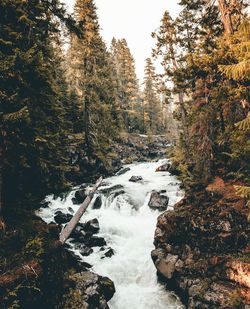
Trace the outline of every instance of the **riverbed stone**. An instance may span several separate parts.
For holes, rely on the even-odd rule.
[[[102,237],[93,236],[85,240],[85,244],[89,247],[102,247],[107,245],[107,244],[104,238]]]
[[[95,209],[100,209],[102,205],[102,199],[100,195],[98,195],[95,200],[92,208]]]
[[[120,190],[124,188],[123,185],[117,184],[119,185],[115,185],[107,188],[100,189],[99,192],[105,195],[109,195],[114,192]]]
[[[131,182],[139,182],[143,180],[144,179],[140,176],[133,176],[128,180]]]
[[[73,197],[72,200],[73,204],[77,205],[82,204],[87,196],[85,189],[84,187],[83,189],[77,190],[75,193],[74,199]]]
[[[169,199],[166,195],[162,195],[160,192],[154,191],[151,194],[151,196],[148,205],[151,209],[162,211],[167,209],[169,201]]]
[[[66,214],[60,211],[57,211],[55,214],[54,221],[58,224],[63,224],[67,223],[71,220],[73,216],[70,214]]]
[[[166,163],[160,166],[156,169],[156,172],[168,172],[170,170],[171,166],[171,164],[170,163]]]
[[[105,252],[103,257],[102,258],[108,257],[109,258],[110,258],[115,254],[113,249],[111,248],[107,248],[109,249]]]
[[[116,173],[117,177],[118,176],[122,175],[128,172],[129,170],[130,172],[130,168],[128,166],[127,168],[123,168]]]
[[[83,228],[86,233],[89,234],[94,234],[98,233],[100,229],[100,225],[98,219],[96,218],[94,219],[93,219],[87,222]]]

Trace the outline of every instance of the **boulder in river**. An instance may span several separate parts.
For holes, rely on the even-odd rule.
[[[71,220],[73,216],[70,214],[64,214],[63,212],[59,211],[58,210],[55,214],[54,221],[58,224],[63,224],[67,223]]]
[[[128,180],[131,182],[139,182],[143,180],[144,179],[140,176],[133,176]]]
[[[162,195],[162,194],[156,191],[153,191],[151,194],[151,196],[148,205],[151,208],[157,210],[162,211],[166,210],[169,202],[169,197],[165,196],[167,195]]]
[[[99,232],[100,228],[100,227],[98,219],[94,218],[96,219],[93,219],[87,222],[83,228],[86,233],[89,234],[95,234]]]
[[[116,176],[119,176],[124,174],[128,172],[129,170],[130,172],[130,168],[128,166],[127,168],[123,168],[116,173]]]
[[[115,254],[113,249],[111,248],[107,248],[109,249],[105,252],[103,257],[102,258],[102,259],[106,257],[110,258]]]
[[[114,198],[118,197],[117,196],[127,193],[123,190],[121,190],[114,193]]]
[[[82,241],[86,236],[87,235],[83,228],[81,226],[77,225],[74,231],[72,232],[71,237],[74,238],[74,243],[75,241],[79,242],[83,242]]]
[[[102,247],[107,245],[107,244],[104,238],[102,237],[93,236],[91,237],[87,239],[86,238],[85,244],[89,247]]]
[[[166,163],[160,166],[156,169],[156,172],[168,172],[173,175],[177,175],[176,176],[180,175],[179,171],[170,163]]]
[[[119,185],[115,185],[107,188],[100,189],[99,192],[105,195],[109,195],[109,194],[122,189],[124,188],[123,185],[117,184]]]
[[[169,172],[170,168],[171,168],[171,164],[170,163],[166,163],[160,166],[156,169],[156,172]]]
[[[102,205],[102,199],[100,195],[98,195],[95,200],[92,208],[95,209],[100,209]]]
[[[75,193],[74,199],[73,197],[72,200],[73,204],[77,205],[82,204],[87,196],[85,189],[86,188],[78,190]]]
[[[85,244],[81,243],[76,243],[78,244],[74,245],[74,247],[77,251],[78,249],[80,253],[82,256],[87,256],[91,254],[92,252],[93,254],[93,249],[89,247],[88,248]]]

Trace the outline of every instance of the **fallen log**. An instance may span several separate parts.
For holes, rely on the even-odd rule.
[[[95,192],[102,182],[103,178],[101,177],[100,177],[93,188],[90,192],[86,198],[73,217],[62,231],[60,235],[59,241],[63,244],[64,244],[69,237],[76,226],[92,200]]]

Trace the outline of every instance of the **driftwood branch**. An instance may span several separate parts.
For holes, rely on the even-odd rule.
[[[73,217],[70,221],[62,231],[60,235],[59,241],[63,244],[64,244],[69,237],[76,226],[92,200],[95,192],[100,185],[103,179],[104,178],[100,177],[93,188],[92,189],[89,194],[86,198]]]

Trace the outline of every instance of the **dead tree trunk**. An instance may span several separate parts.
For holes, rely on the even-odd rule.
[[[64,244],[69,237],[81,218],[83,214],[86,210],[90,203],[93,197],[95,192],[100,185],[103,179],[100,177],[97,182],[84,201],[82,205],[81,205],[76,213],[70,221],[62,231],[60,235],[59,241],[63,244]]]

